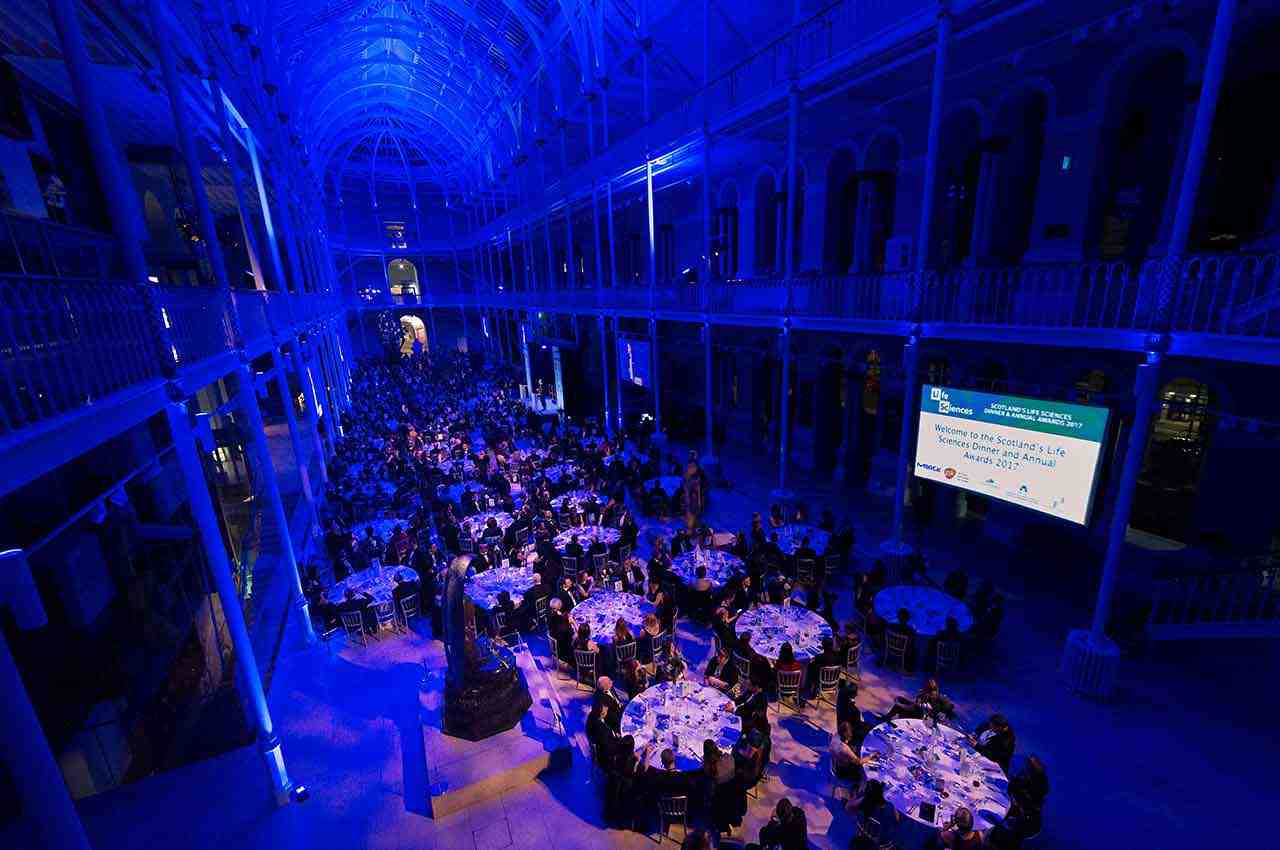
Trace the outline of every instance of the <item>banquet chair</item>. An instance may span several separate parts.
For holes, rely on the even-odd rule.
[[[822,556],[826,577],[829,580],[840,574],[842,566],[842,556],[836,553],[827,552]]]
[[[817,581],[817,574],[816,563],[813,559],[807,558],[801,558],[796,560],[797,576],[798,583],[806,585],[814,585]]]
[[[733,661],[738,673],[739,680],[744,681],[750,679],[751,669],[751,662],[749,658],[746,658],[734,651],[733,656]]]
[[[827,756],[826,760],[828,764],[829,772],[829,776],[831,783],[830,798],[834,801],[848,802],[852,800],[854,789],[852,782],[839,776],[835,771],[835,760]],[[844,794],[843,800],[840,794],[842,790]]]
[[[579,562],[576,556],[563,555],[561,558],[562,570],[565,575],[571,577],[576,577],[579,570]]]
[[[597,652],[593,650],[574,650],[576,673],[576,681],[579,688],[584,686],[589,690],[594,690],[596,686],[596,680]]]
[[[659,836],[658,843],[661,844],[668,836],[669,828],[677,823],[681,824],[686,838],[688,834],[688,796],[659,797],[658,805],[659,815]]]
[[[632,546],[624,544],[619,546],[618,551],[618,564],[625,564],[632,554]]]
[[[670,654],[672,642],[672,637],[670,633],[664,631],[655,637],[653,641],[653,652],[655,663],[665,663],[668,659]]]
[[[854,626],[856,630],[864,640],[867,634],[867,616],[855,607],[850,616],[849,620]]]
[[[855,637],[855,642],[846,647],[845,663],[843,673],[848,678],[860,681],[861,677],[860,672],[860,666],[862,642],[861,637]]]
[[[607,553],[600,553],[591,555],[593,566],[593,570],[597,581],[601,581],[607,571],[608,559]]]
[[[837,665],[823,667],[819,669],[819,683],[817,695],[819,701],[826,702],[834,708],[836,695],[841,677],[843,668]]]
[[[615,647],[616,662],[620,666],[636,658],[638,643],[634,641],[622,644]]]
[[[394,602],[389,601],[387,602],[375,604],[374,611],[377,622],[379,637],[384,628],[388,628],[392,630],[398,630],[398,620]]]
[[[896,657],[899,663],[898,670],[905,673],[905,667],[910,646],[910,636],[902,633],[896,632],[891,629],[885,629],[885,654],[884,661],[886,665]]]
[[[493,638],[506,647],[519,646],[522,641],[519,632],[512,626],[507,623],[507,617],[505,611],[494,611],[492,615],[492,622]]]
[[[940,673],[957,670],[960,665],[960,642],[938,640],[936,644],[935,657],[935,672]]]
[[[548,628],[547,616],[548,608],[548,598],[544,596],[540,596],[535,599],[535,620],[545,632]]]
[[[402,623],[407,627],[410,619],[419,615],[420,611],[420,599],[419,594],[415,593],[401,599],[399,605],[400,610],[399,612]]]
[[[872,817],[858,820],[857,835],[878,850],[897,850],[896,844],[891,840],[881,839],[884,831],[879,820]]]
[[[803,674],[803,669],[793,671],[776,671],[777,704],[779,708],[787,703],[789,698],[792,702],[794,711],[799,711],[800,691]]]
[[[567,673],[567,665],[561,660],[558,643],[554,636],[548,633],[547,638],[549,643],[549,647],[551,658],[551,662],[559,679],[566,680],[570,678]]]
[[[348,639],[358,642],[362,646],[367,646],[367,638],[364,631],[363,616],[359,611],[342,612],[341,618],[343,630],[345,631]]]
[[[459,546],[460,552],[466,554],[473,553],[474,549],[474,544],[472,539],[468,530],[462,529],[459,535]]]

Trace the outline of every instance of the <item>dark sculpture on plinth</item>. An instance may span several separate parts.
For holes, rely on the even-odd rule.
[[[465,585],[472,556],[464,553],[453,560],[448,568],[444,594],[444,639],[448,668],[445,696],[444,733],[469,740],[479,740],[514,727],[533,704],[527,686],[510,649],[476,635],[473,606],[465,594]]]

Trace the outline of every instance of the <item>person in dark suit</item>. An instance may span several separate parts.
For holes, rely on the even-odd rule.
[[[393,576],[392,596],[397,614],[402,613],[402,601],[411,596],[420,594],[419,582],[409,577],[407,570],[402,570]],[[419,604],[421,607],[421,600],[419,596]]]
[[[608,701],[598,700],[593,705],[587,723],[587,737],[592,745],[597,765],[607,772],[611,768],[619,739],[618,728],[620,721],[620,710],[616,712]]]
[[[760,831],[759,842],[762,847],[775,847],[781,850],[806,850],[809,846],[807,836],[807,819],[803,809],[792,804],[788,798],[783,797],[777,804],[770,820]]]
[[[617,690],[614,686],[613,680],[608,676],[602,676],[597,679],[596,689],[593,695],[593,706],[602,703],[608,704],[609,712],[609,722],[616,733],[620,730],[623,706],[627,699],[626,695]]]
[[[908,640],[904,660],[904,668],[909,671],[914,667],[914,659],[916,632],[914,628],[910,623],[910,612],[905,608],[899,608],[896,622],[887,624],[884,630],[888,633],[905,636]]]
[[[569,576],[564,576],[561,581],[561,586],[557,596],[566,612],[570,611],[584,598],[580,590]]]
[[[1008,774],[1016,745],[1016,737],[1007,719],[1002,714],[993,714],[988,720],[978,726],[973,736],[969,736],[969,742],[981,754],[999,765]]]
[[[768,702],[765,694],[758,684],[751,679],[741,682],[742,690],[736,701],[735,713],[744,721],[755,716],[759,712],[767,711]]]
[[[560,661],[570,665],[574,663],[573,643],[574,639],[574,630],[572,624],[563,609],[563,602],[559,597],[549,600],[548,617],[548,631],[550,635],[556,642],[556,647]]]
[[[680,771],[675,766],[674,752],[668,748],[660,753],[661,768],[646,773],[646,781],[650,794],[654,797],[690,796],[695,786],[697,772]]]
[[[565,547],[564,555],[578,559],[580,565],[585,555],[585,550],[581,543],[580,537],[575,535]]]
[[[709,685],[723,691],[731,689],[738,682],[738,674],[729,650],[722,645],[708,663],[704,671],[704,681]]]

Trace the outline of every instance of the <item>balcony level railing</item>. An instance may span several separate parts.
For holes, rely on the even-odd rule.
[[[174,375],[209,359],[239,349],[258,351],[274,337],[300,332],[337,314],[344,306],[338,297],[243,290],[230,292],[206,287],[169,287],[121,282],[0,274],[0,438],[94,404],[115,393]]]
[[[428,304],[439,306],[495,305],[533,309],[696,312],[731,319],[735,316],[764,316],[840,320],[931,323],[999,327],[1178,332],[1268,338],[1280,338],[1280,254],[1191,256],[1175,262],[1030,264],[993,268],[962,268],[918,274],[907,272],[828,277],[734,279],[701,286],[695,283],[662,282],[652,287],[637,285],[565,289],[464,291],[451,286],[433,287],[425,296],[391,296],[385,292],[367,293],[370,306]]]

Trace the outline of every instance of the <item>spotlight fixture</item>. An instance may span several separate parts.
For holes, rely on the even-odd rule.
[[[307,786],[303,784],[295,784],[290,793],[292,800],[297,803],[305,803],[309,798],[309,790]]]

